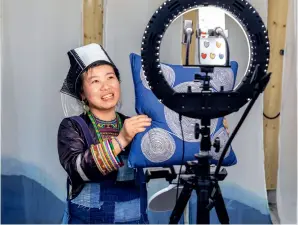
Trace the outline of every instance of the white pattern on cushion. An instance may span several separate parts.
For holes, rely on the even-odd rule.
[[[171,158],[175,152],[176,148],[175,142],[173,138],[166,130],[159,128],[154,128],[150,130],[142,137],[141,144],[141,149],[144,156],[150,161],[156,163],[163,162]]]
[[[183,116],[182,117],[182,126],[183,130],[184,140],[188,142],[200,142],[201,138],[197,139],[195,139],[195,125],[197,122],[200,126],[200,120]],[[164,111],[166,122],[168,126],[171,130],[178,138],[182,139],[182,136],[181,127],[179,119],[179,114],[165,106],[164,107]],[[174,87],[175,92],[187,92],[188,86],[191,86],[192,92],[199,92],[203,89],[201,87],[202,84],[198,82],[184,82]],[[216,128],[218,123],[218,119],[217,118],[211,120],[211,127],[210,125],[211,134],[213,134]]]
[[[210,82],[211,86],[217,90],[215,91],[220,91],[220,87],[222,86],[224,87],[224,91],[229,91],[233,89],[234,83],[234,74],[232,69],[230,68],[225,68],[215,67],[214,70],[214,72],[209,74],[212,78],[212,79]]]
[[[166,80],[172,88],[175,82],[175,74],[174,70],[170,67],[166,65],[162,64],[161,63],[161,68],[163,72],[163,74]],[[145,88],[149,90],[150,90],[148,83],[144,74],[144,72],[142,68],[141,67],[140,73],[140,77]],[[162,75],[158,74],[156,75],[160,75],[160,76]]]

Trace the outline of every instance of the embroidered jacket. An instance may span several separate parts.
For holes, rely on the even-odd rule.
[[[102,138],[100,144],[91,120],[87,115],[79,115],[86,122],[90,132],[93,144],[89,147],[86,141],[82,130],[77,122],[68,118],[63,119],[60,125],[58,135],[58,151],[61,164],[68,174],[71,185],[71,190],[68,196],[69,197],[67,209],[64,214],[63,221],[66,223],[83,224],[81,223],[92,224],[115,224],[113,223],[130,224],[134,223],[141,224],[148,224],[148,217],[146,212],[147,204],[147,193],[143,170],[135,170],[127,167],[127,161],[130,148],[130,145],[125,148],[125,152],[121,152],[117,157],[113,155],[113,145],[110,139],[118,135],[121,125],[127,117],[119,113],[121,124],[118,120],[108,122],[104,121],[96,121],[97,128]]]
[[[127,165],[124,165],[122,158],[127,159],[130,149],[130,144],[125,149],[125,151],[120,153],[117,157],[113,157],[111,149],[110,138],[107,138],[104,142],[100,144],[97,138],[96,133],[90,120],[87,115],[82,114],[81,117],[86,121],[92,136],[94,144],[90,149],[86,142],[82,131],[77,123],[68,118],[64,118],[59,126],[58,135],[58,151],[60,162],[63,167],[66,171],[69,177],[71,184],[71,192],[70,199],[75,198],[80,192],[85,184],[89,182],[100,182],[105,180],[114,181],[121,180],[120,176],[125,180],[124,176],[131,176],[133,169],[127,168]],[[123,123],[127,117],[122,114],[118,113]]]

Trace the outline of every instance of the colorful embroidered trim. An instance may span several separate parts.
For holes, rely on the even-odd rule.
[[[109,172],[110,172],[114,170],[113,166],[110,162],[109,157],[107,154],[107,153],[104,149],[102,143],[101,143],[97,145],[99,148],[100,153],[102,158],[101,158],[105,164]]]
[[[90,149],[95,162],[100,172],[104,175],[106,175],[108,172],[107,168],[106,167],[106,166],[102,160],[102,158],[99,150],[97,145],[91,145]]]
[[[114,152],[114,147],[110,139],[95,145],[91,145],[91,152],[98,168],[103,175],[105,175],[113,171],[118,169],[124,165],[122,161],[118,157],[114,155],[113,150]]]
[[[91,151],[94,159],[98,168],[103,175],[105,175],[113,171],[118,169],[124,165],[124,163],[118,157],[114,155],[114,147],[110,138],[104,141],[100,133],[96,124],[96,120],[92,113],[88,110],[88,115],[92,123],[99,141],[99,144],[91,146]],[[119,115],[116,113],[117,126],[119,130],[122,128],[122,123]]]
[[[89,110],[88,112],[88,116],[90,119],[92,123],[94,128],[99,141],[99,143],[104,141],[103,140],[103,139],[99,131],[98,126],[96,123],[96,120],[92,113]],[[118,113],[116,113],[117,124],[118,124],[117,126],[119,130],[120,131],[122,127],[122,122],[120,116],[119,117]]]
[[[115,159],[116,157],[117,162],[120,166],[121,168],[124,164],[122,160],[120,160],[122,159],[116,156]],[[111,139],[108,139],[109,145],[111,147],[111,151],[114,152],[115,149]]]

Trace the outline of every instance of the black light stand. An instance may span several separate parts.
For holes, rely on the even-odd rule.
[[[197,123],[194,130],[196,140],[201,134],[200,149],[200,153],[195,155],[197,162],[188,163],[186,173],[195,174],[187,179],[180,179],[182,184],[184,186],[172,213],[170,219],[170,224],[174,224],[178,223],[193,190],[195,190],[197,195],[197,224],[210,224],[210,210],[215,207],[219,220],[223,224],[229,224],[229,219],[228,215],[218,182],[223,180],[227,176],[227,172],[224,168],[220,173],[220,175],[217,179],[210,170],[210,159],[211,161],[210,153],[212,144],[211,143],[210,130],[211,118],[206,116],[201,118],[201,128]],[[210,80],[212,79],[208,74],[214,72],[214,66],[206,66],[200,65],[200,71],[206,75],[195,74],[194,82],[202,82],[202,93],[208,93],[212,92],[210,84]],[[217,140],[213,145],[218,152],[219,150],[221,141]],[[227,68],[230,60],[226,60],[226,66]],[[206,108],[209,105],[205,99]],[[228,44],[225,38],[225,40],[229,52]],[[186,45],[190,45],[189,41]],[[185,57],[189,57],[187,53]],[[185,66],[189,66],[187,62]]]
[[[270,54],[270,44],[266,27],[257,11],[247,0],[223,0],[219,1],[211,0],[166,0],[153,14],[145,29],[141,47],[142,67],[147,80],[154,95],[166,106],[180,115],[200,119],[201,121],[201,128],[197,123],[195,127],[195,137],[197,140],[201,134],[200,153],[195,155],[196,161],[186,163],[186,174],[190,174],[190,177],[178,179],[178,183],[184,185],[170,218],[170,224],[178,223],[181,217],[193,190],[197,192],[197,224],[210,224],[210,211],[214,206],[220,223],[229,223],[229,218],[224,202],[218,182],[224,180],[227,175],[226,169],[220,169],[226,153],[229,148],[231,143],[258,97],[264,90],[270,79],[271,73],[267,73]],[[187,93],[177,93],[166,81],[161,70],[160,49],[162,40],[165,32],[169,26],[181,13],[198,7],[199,6],[204,7],[213,6],[225,9],[233,15],[242,25],[249,41],[250,51],[250,55],[249,66],[242,81],[234,90],[226,91],[222,90],[210,93],[210,77],[207,73],[212,73],[215,65],[211,66],[199,65],[191,65],[191,67],[197,66],[201,68],[201,72],[205,72],[207,76],[195,75],[195,81],[203,81],[203,89],[202,93],[191,92],[190,86]],[[242,107],[248,103],[242,117],[224,147],[216,168],[215,172],[210,172],[210,152],[211,148],[210,127],[211,119],[222,117],[238,111]],[[171,183],[177,176],[172,166],[171,169],[163,169],[162,171],[146,172],[148,182],[151,179],[164,177]],[[184,25],[184,43],[188,44],[186,50],[189,50],[189,46],[192,34],[193,34],[191,21],[186,21]],[[222,29],[215,28],[212,35],[219,35],[223,37],[228,46],[227,40]],[[229,51],[227,51],[227,63],[223,66],[215,66],[218,67],[225,67],[229,66]],[[219,140],[215,140],[214,146],[217,152],[219,149]],[[184,66],[188,66],[188,54],[186,58]]]
[[[210,224],[210,211],[214,206],[218,217],[221,224],[229,224],[229,219],[228,215],[221,192],[218,181],[223,181],[227,175],[227,171],[224,168],[220,170],[224,157],[230,145],[259,96],[264,90],[270,79],[271,73],[266,74],[259,80],[255,80],[259,72],[259,66],[257,66],[254,72],[254,75],[249,82],[254,86],[254,94],[242,116],[226,144],[217,165],[215,172],[210,172],[210,157],[209,153],[211,148],[210,131],[210,118],[201,118],[201,126],[200,130],[196,125],[195,132],[195,137],[198,138],[201,134],[201,148],[200,153],[195,155],[197,161],[190,161],[185,164],[186,169],[185,174],[191,174],[192,176],[188,178],[180,178],[180,182],[184,186],[179,196],[170,218],[169,224],[178,224],[179,221],[190,198],[192,191],[195,190],[197,194],[197,213],[196,224]],[[146,176],[147,182],[151,179],[160,178],[164,178],[171,183],[177,176],[172,166],[171,169],[166,169],[159,171],[149,172],[147,171]],[[206,77],[204,77],[203,90],[207,91],[209,84],[210,78],[206,73]],[[202,71],[206,72],[210,71],[210,67],[202,67]],[[218,151],[219,145],[220,147],[218,140],[213,145]],[[196,79],[201,79],[203,78],[197,75]]]
[[[179,221],[193,190],[195,190],[197,194],[197,224],[210,224],[210,210],[215,206],[216,211],[220,222],[224,224],[229,224],[229,218],[224,203],[220,188],[218,184],[218,180],[224,180],[227,174],[225,169],[221,170],[219,178],[213,176],[215,175],[210,171],[210,159],[211,143],[210,130],[211,118],[206,117],[201,119],[201,125],[200,129],[195,129],[195,137],[198,138],[201,134],[200,153],[195,155],[197,162],[188,162],[186,165],[186,173],[194,175],[187,179],[181,178],[181,184],[184,186],[174,208],[170,218],[170,224],[177,224]],[[202,92],[210,92],[210,81],[211,77],[207,74],[213,71],[213,67],[201,67],[201,72],[206,73],[206,76],[202,76],[198,74],[195,75],[195,81],[203,81],[203,87]],[[220,145],[218,141],[217,141],[214,147],[218,149]]]
[[[197,123],[195,127],[195,138],[198,139],[201,135],[200,148],[200,152],[194,156],[198,160],[196,161],[187,162],[185,166],[186,170],[185,174],[193,175],[187,178],[180,178],[178,181],[183,187],[175,206],[170,217],[169,224],[178,224],[181,217],[189,200],[193,190],[195,190],[197,195],[197,213],[196,224],[210,224],[210,210],[215,207],[219,222],[222,224],[229,224],[229,217],[227,211],[218,181],[223,181],[227,175],[227,171],[224,169],[220,170],[224,157],[229,148],[232,141],[258,97],[264,90],[270,78],[270,74],[266,74],[263,78],[256,80],[260,71],[259,69],[260,65],[257,65],[251,78],[248,82],[254,86],[254,94],[243,115],[230,137],[225,146],[217,165],[215,172],[211,172],[210,167],[210,162],[211,158],[210,153],[212,146],[217,150],[214,151],[218,152],[220,148],[220,140],[216,139],[213,144],[211,142],[210,131],[211,117],[205,116],[200,118],[201,124],[201,128]],[[214,66],[200,65],[200,71],[206,75],[195,74],[194,81],[202,83],[202,93],[211,93],[210,79],[212,79],[208,74],[214,72]],[[171,183],[177,176],[172,167],[170,171],[163,171],[163,174],[156,172],[154,176],[147,173],[147,182],[151,179],[165,177]],[[205,97],[203,107],[210,107],[210,103],[208,102],[208,98]],[[223,66],[215,66],[218,67],[230,67],[228,62]],[[186,38],[188,47],[190,44],[190,38]],[[186,36],[191,36],[193,32],[185,33]],[[191,87],[189,87],[187,92],[191,92]],[[225,40],[227,47],[229,46],[226,39]],[[185,66],[189,66],[187,60]],[[222,87],[220,91],[224,91]]]
[[[225,146],[215,172],[210,172],[210,157],[209,153],[211,149],[210,130],[210,123],[211,119],[206,117],[201,119],[201,126],[200,133],[202,137],[200,153],[195,155],[197,162],[188,162],[186,165],[186,174],[195,174],[188,179],[181,178],[181,182],[184,186],[177,201],[170,218],[170,224],[178,224],[184,210],[193,190],[195,190],[197,194],[197,213],[196,224],[210,224],[210,211],[214,206],[218,217],[221,224],[229,224],[229,217],[224,202],[218,182],[219,181],[223,181],[227,175],[227,171],[223,169],[219,171],[224,157],[232,141],[248,114],[258,97],[264,90],[270,79],[271,73],[269,73],[260,80],[256,81],[252,79],[250,82],[255,85],[255,92],[243,115],[232,134]],[[207,74],[211,69],[203,66],[201,70],[207,73],[203,84],[203,92],[208,90],[210,78]],[[259,66],[257,66],[255,72],[257,75]],[[214,147],[218,148],[218,143],[217,141]],[[200,136],[196,133],[196,137]],[[195,132],[198,132],[197,128]]]

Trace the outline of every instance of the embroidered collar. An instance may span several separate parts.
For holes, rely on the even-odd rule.
[[[89,111],[87,112],[88,116],[90,119],[96,132],[98,139],[100,143],[103,142],[103,139],[100,133],[99,129],[100,129],[102,125],[98,125],[101,123],[96,123],[98,122],[95,120],[99,118],[95,118],[95,116]],[[115,125],[117,130],[118,128],[119,132],[122,127],[122,123],[119,115],[118,114],[117,112],[116,114],[116,123]],[[103,124],[103,128],[106,128],[106,122],[108,121],[104,121],[105,123]],[[110,128],[113,128],[113,123],[111,123],[108,125],[112,127]]]
[[[95,117],[95,120],[98,127],[98,128],[102,129],[100,128],[111,128],[118,129],[118,122],[117,117],[114,119],[110,121],[105,121]]]

